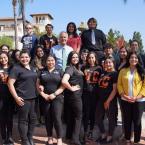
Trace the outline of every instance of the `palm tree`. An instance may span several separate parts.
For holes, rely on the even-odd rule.
[[[17,16],[16,12],[17,0],[12,0],[13,9],[14,19],[15,33],[15,49],[18,49],[18,39],[17,26]]]
[[[28,3],[28,0],[18,0],[19,6],[19,14],[22,14],[23,26],[23,32],[25,35],[25,25],[26,21],[25,12],[25,6],[27,1]],[[32,2],[33,0],[30,1]]]

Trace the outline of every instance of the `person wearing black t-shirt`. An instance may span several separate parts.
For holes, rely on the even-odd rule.
[[[86,66],[83,67],[82,70],[84,74],[84,86],[82,100],[83,98],[83,113],[84,131],[85,133],[84,138],[86,141],[87,135],[91,140],[93,137],[93,130],[95,122],[96,105],[97,101],[96,93],[94,93],[98,87],[98,81],[102,71],[102,68],[98,65],[98,61],[95,52],[90,52],[87,56],[87,61]],[[89,119],[90,121],[90,129],[88,129]],[[89,130],[89,135],[88,133]]]
[[[41,36],[39,40],[39,44],[43,46],[44,48],[44,52],[47,54],[49,54],[51,48],[56,45],[58,44],[58,40],[57,39],[53,34],[53,25],[49,24],[48,23],[45,27],[45,29],[47,33]]]
[[[18,110],[18,126],[20,137],[21,137],[22,145],[34,145],[32,138],[37,119],[35,107],[36,107],[36,98],[37,98],[36,94],[36,90],[37,74],[36,69],[30,66],[30,55],[28,51],[23,50],[20,54],[20,64],[19,64],[15,66],[11,69],[8,82],[8,86],[11,93],[17,104]]]
[[[57,145],[62,145],[62,139],[63,133],[62,122],[61,117],[62,119],[62,114],[64,98],[62,94],[61,93],[63,92],[64,88],[61,84],[61,79],[62,81],[63,74],[62,70],[56,69],[55,66],[55,59],[53,56],[49,55],[46,59],[46,68],[45,68],[40,72],[38,89],[41,96],[45,99],[44,104],[40,104],[45,106],[44,107],[45,122],[48,138],[48,140],[46,144],[49,145],[53,144],[53,125],[55,129],[57,136]]]
[[[2,144],[12,144],[14,143],[12,137],[13,120],[14,103],[14,101],[9,91],[7,84],[7,80],[10,67],[9,64],[8,54],[5,52],[1,52],[0,55],[0,128],[2,139]]]
[[[105,67],[104,73],[101,74],[98,84],[98,93],[99,91],[98,98],[96,108],[96,121],[98,126],[101,133],[101,137],[97,140],[101,143],[109,143],[113,141],[113,138],[112,138],[116,124],[117,106],[117,101],[116,97],[117,87],[116,82],[117,84],[117,73],[115,70],[114,64],[114,60],[111,58],[106,58],[104,62],[104,69]],[[106,113],[109,123],[108,130],[108,134],[106,137],[106,135],[103,122],[105,113]]]
[[[72,143],[76,145],[80,145],[79,137],[81,125],[82,115],[82,100],[81,95],[82,97],[83,81],[83,74],[79,68],[79,56],[77,52],[73,51],[69,54],[68,58],[67,65],[68,66],[65,71],[65,73],[62,79],[62,83],[67,90],[66,89],[65,95],[67,103],[67,109],[71,112],[68,112],[72,119],[73,117],[73,123],[72,120],[67,120],[67,133],[70,134],[72,133],[72,136],[69,137],[72,139]]]

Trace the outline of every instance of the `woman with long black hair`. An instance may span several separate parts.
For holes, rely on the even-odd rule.
[[[79,35],[77,33],[77,28],[75,23],[73,22],[69,22],[67,25],[67,31],[66,29],[68,36],[67,45],[73,48],[73,50],[77,52],[78,54],[80,51],[81,43],[81,39]]]
[[[131,135],[131,127],[133,122],[134,128],[134,144],[138,144],[140,142],[141,132],[141,120],[143,112],[145,109],[145,73],[143,68],[140,62],[139,55],[135,52],[133,52],[129,54],[125,67],[121,70],[119,74],[118,81],[117,85],[119,94],[121,97],[121,103],[122,107],[124,124],[124,128],[125,138],[128,144],[132,144],[130,143]]]
[[[111,143],[113,140],[113,135],[116,124],[117,108],[117,100],[116,96],[117,90],[117,71],[116,73],[115,68],[114,59],[111,57],[107,57],[104,61],[104,71],[101,75],[98,82],[98,95],[96,95],[97,97],[96,114],[96,121],[98,126],[101,133],[101,135],[99,139],[96,140],[100,142],[101,143]],[[107,134],[103,123],[105,114],[107,115],[108,121],[108,132]]]
[[[1,52],[0,55],[0,128],[2,139],[2,143],[5,144],[13,144],[14,142],[12,138],[13,119],[14,103],[14,101],[11,95],[7,85],[8,76],[10,69],[8,54],[5,52]]]
[[[81,95],[82,97],[83,83],[83,74],[79,67],[79,56],[77,52],[74,51],[70,52],[70,53],[68,57],[67,66],[67,67],[65,71],[64,75],[62,79],[62,83],[67,90],[66,90],[65,94],[67,106],[69,111],[68,114],[71,115],[70,118],[73,118],[73,123],[71,119],[69,120],[67,120],[67,134],[71,135],[70,136],[71,142],[76,145],[80,145],[79,137],[80,133],[81,124],[82,118],[82,100]]]
[[[24,50],[22,50],[20,54],[20,64],[13,66],[13,67],[10,72],[8,83],[8,86],[11,93],[17,105],[18,115],[18,127],[22,145],[34,145],[33,138],[32,140],[34,130],[36,123],[37,119],[36,114],[36,97],[37,99],[36,91],[37,73],[35,68],[30,65],[30,55],[28,51]]]
[[[42,70],[41,70],[39,78],[38,89],[40,94],[44,99],[43,103],[39,105],[43,107],[45,119],[46,130],[47,132],[48,140],[46,144],[48,145],[52,145],[53,143],[53,125],[55,129],[57,136],[57,145],[62,145],[63,130],[62,126],[62,114],[64,99],[62,92],[63,92],[64,88],[61,84],[61,82],[63,75],[63,71],[55,68],[55,63],[56,61],[53,55],[48,55],[46,59],[46,67]],[[44,89],[41,89],[42,88]]]
[[[96,56],[95,52],[89,52],[87,56],[86,65],[82,67],[82,70],[84,74],[84,83],[82,99],[83,101],[83,116],[84,130],[85,134],[84,139],[86,140],[88,136],[90,138],[88,139],[93,139],[93,131],[95,123],[95,119],[96,107],[97,99],[96,94],[98,87],[98,81],[100,76],[102,72],[102,69],[98,64],[97,56]],[[89,120],[90,122],[90,128],[88,127],[89,125]]]

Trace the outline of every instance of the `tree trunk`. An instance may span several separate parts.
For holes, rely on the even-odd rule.
[[[22,14],[23,26],[23,30],[24,36],[26,34],[25,29],[25,24],[26,26],[25,22],[26,24],[25,13],[25,0],[21,0],[21,2],[22,8],[21,6],[22,10],[21,9]]]
[[[13,7],[14,21],[15,35],[15,49],[18,49],[18,38],[17,25],[17,17],[16,10],[17,0],[12,0]]]

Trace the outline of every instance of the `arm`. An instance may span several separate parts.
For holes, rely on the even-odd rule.
[[[69,82],[70,76],[69,74],[64,74],[64,75],[62,79],[62,83],[64,87],[71,91],[76,91],[80,89],[81,88],[77,85],[73,86],[71,86]]]
[[[137,95],[137,99],[145,97],[145,78],[143,81],[141,90],[138,96]]]
[[[9,78],[8,81],[8,86],[9,90],[16,102],[19,106],[23,106],[24,104],[24,100],[22,98],[18,96],[14,86],[14,82],[15,84],[16,79]]]
[[[53,100],[54,99],[64,91],[65,88],[62,84],[55,92],[49,95],[49,99]]]
[[[117,92],[117,84],[113,84],[113,89],[108,98],[104,104],[104,107],[105,109],[109,109],[110,102],[112,101],[115,96]]]
[[[45,93],[44,92],[44,85],[43,87],[40,83],[40,81],[41,80],[37,79],[36,86],[38,92],[45,100],[49,100],[49,95]]]
[[[124,94],[122,83],[122,73],[123,75],[122,69],[119,73],[117,84],[117,89],[120,96],[122,95],[120,94]]]
[[[81,52],[80,51],[81,45],[81,39],[78,35],[77,42],[77,53]]]

